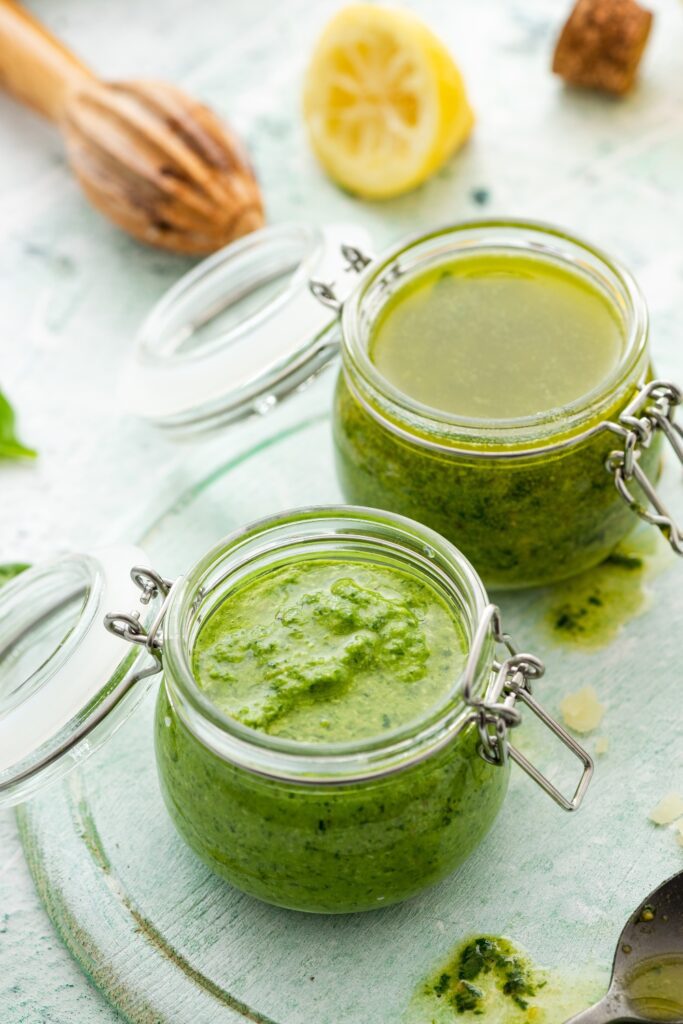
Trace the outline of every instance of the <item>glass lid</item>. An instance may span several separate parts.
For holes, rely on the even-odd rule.
[[[139,682],[159,666],[144,648],[122,649],[119,639],[104,630],[104,613],[112,607],[139,608],[140,593],[130,575],[131,566],[147,562],[142,552],[131,546],[118,546],[89,555],[70,554],[27,570],[0,589],[0,806],[15,803],[62,775],[92,753],[130,713],[147,689]]]
[[[311,280],[335,286],[335,295],[343,302],[356,284],[358,266],[348,252],[368,253],[369,234],[357,225],[333,224],[319,228],[308,225],[286,224],[264,228],[244,237],[198,264],[164,295],[144,322],[123,373],[123,401],[128,410],[159,425],[182,433],[210,429],[252,413],[265,412],[279,400],[314,377],[337,351],[336,311],[318,300],[310,290]]]

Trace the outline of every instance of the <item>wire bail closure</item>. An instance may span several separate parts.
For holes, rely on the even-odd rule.
[[[158,664],[153,671],[158,672],[161,668],[161,655],[163,643],[162,625],[168,606],[174,582],[166,579],[153,570],[139,566],[134,566],[130,573],[131,578],[141,592],[140,603],[145,606],[159,597],[164,599],[147,633],[140,620],[140,611],[107,613],[104,618],[104,626],[112,634],[130,643],[145,647]]]
[[[318,280],[310,280],[309,288],[314,297],[337,314],[340,314],[343,307],[343,301],[339,299],[335,291],[335,282],[328,283]],[[339,247],[345,263],[344,271],[359,274],[373,261],[372,257],[355,246],[344,244]]]
[[[643,520],[657,527],[665,537],[676,554],[683,556],[683,528],[677,524],[639,463],[642,451],[650,447],[659,430],[664,434],[679,461],[683,466],[683,428],[674,421],[675,410],[683,400],[683,391],[670,381],[655,380],[641,387],[634,399],[622,412],[617,423],[609,424],[610,429],[624,439],[623,449],[611,451],[606,461],[606,469],[613,474],[617,490],[629,507]],[[638,485],[649,503],[650,508],[639,501],[629,485],[633,482]]]
[[[533,697],[532,688],[535,681],[543,676],[545,669],[543,662],[534,655],[518,651],[509,634],[503,632],[499,608],[489,603],[482,614],[469,655],[462,692],[465,703],[473,709],[471,720],[477,724],[481,741],[479,749],[480,756],[492,765],[504,766],[510,758],[517,764],[563,809],[570,812],[578,809],[582,802],[594,771],[593,760],[585,750]],[[573,796],[568,798],[531,762],[509,740],[509,731],[522,723],[522,715],[516,705],[518,700],[527,706],[541,721],[581,762],[583,770]],[[495,676],[491,693],[487,701],[472,695],[478,665],[489,632],[497,644],[505,648],[508,656],[501,661],[496,660],[493,665]]]

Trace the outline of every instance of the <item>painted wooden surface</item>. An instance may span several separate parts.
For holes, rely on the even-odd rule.
[[[480,928],[509,932],[546,963],[606,962],[623,916],[643,891],[682,864],[673,838],[647,825],[646,812],[669,788],[683,789],[683,765],[676,710],[683,603],[677,566],[665,566],[652,577],[650,607],[627,625],[616,643],[597,655],[555,647],[541,623],[541,596],[502,599],[512,630],[547,658],[546,701],[556,711],[561,693],[591,680],[610,705],[605,725],[611,744],[585,812],[565,818],[518,778],[497,826],[480,852],[452,880],[410,905],[366,918],[315,920],[260,907],[212,881],[176,838],[158,802],[146,708],[85,771],[23,813],[30,864],[52,917],[84,968],[133,1021],[238,1020],[246,1014],[284,1024],[397,1020],[415,983],[464,933]],[[680,330],[683,319],[683,70],[680,63],[683,10],[675,1],[658,3],[658,22],[639,90],[625,103],[565,92],[547,71],[552,40],[566,9],[558,0],[484,0],[455,6],[442,0],[421,0],[410,5],[430,19],[461,60],[480,120],[473,143],[426,188],[393,204],[369,207],[341,194],[321,177],[306,149],[297,111],[297,87],[310,40],[335,3],[201,3],[178,0],[143,8],[129,0],[95,10],[86,0],[34,4],[39,14],[106,75],[130,76],[141,69],[174,79],[230,115],[249,145],[264,187],[271,220],[360,217],[382,243],[428,224],[483,212],[533,215],[566,224],[612,250],[635,270],[653,311],[653,348],[661,375],[683,376]],[[20,410],[22,433],[42,451],[39,466],[1,469],[0,557],[36,559],[57,550],[139,535],[167,508],[225,461],[239,461],[199,495],[185,500],[148,535],[150,551],[169,574],[237,522],[286,504],[335,498],[326,422],[321,418],[239,462],[240,453],[325,410],[329,377],[287,410],[194,448],[177,447],[120,414],[113,382],[121,354],[147,309],[187,264],[138,247],[87,210],[66,171],[56,138],[48,128],[3,101],[0,209],[5,230],[0,291],[5,320],[1,346],[2,383]],[[10,815],[0,817],[0,1002],[3,1024],[119,1020],[65,954],[33,891]],[[540,754],[551,752],[534,733],[527,740]],[[667,485],[672,495],[680,483],[670,472]]]

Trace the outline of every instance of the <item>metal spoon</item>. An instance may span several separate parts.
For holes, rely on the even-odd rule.
[[[611,1024],[618,1021],[645,1022],[666,1021],[670,1024],[683,1024],[683,871],[665,882],[648,896],[630,917],[620,936],[613,963],[610,986],[607,994],[599,1003],[571,1018],[566,1024]],[[643,996],[643,979],[649,976],[650,983],[659,987],[649,989],[648,993],[660,1000],[662,1004],[651,1009],[645,1007],[639,996]],[[668,980],[657,983],[656,978],[661,976],[648,971],[667,964]]]

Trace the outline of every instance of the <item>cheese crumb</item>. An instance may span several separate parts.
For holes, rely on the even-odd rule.
[[[601,736],[596,739],[595,746],[595,751],[597,755],[604,755],[608,752],[609,748],[609,740],[607,736]]]
[[[598,727],[602,721],[606,709],[604,705],[599,702],[595,689],[591,686],[587,686],[576,692],[568,695],[560,702],[560,711],[566,725],[575,731],[581,733],[588,733]]]
[[[679,819],[674,827],[677,834],[677,841],[679,846],[683,847],[683,817]]]
[[[649,819],[657,825],[670,825],[683,815],[683,800],[677,792],[670,792],[657,804],[649,814]]]

